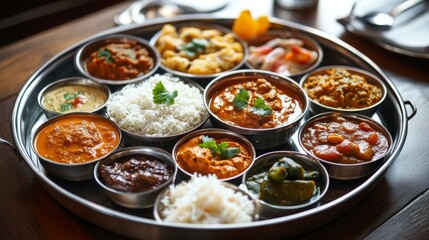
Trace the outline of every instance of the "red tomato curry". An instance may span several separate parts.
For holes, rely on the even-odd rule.
[[[331,162],[345,164],[353,164],[375,160],[384,156],[389,148],[389,144],[388,140],[384,134],[374,126],[368,122],[356,120],[339,116],[333,116],[313,123],[304,130],[302,138],[302,142],[305,148],[312,152],[316,157]]]

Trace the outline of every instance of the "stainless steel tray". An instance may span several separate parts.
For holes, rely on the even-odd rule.
[[[206,15],[194,15],[192,16],[183,16],[172,19],[152,21],[145,24],[125,27],[117,27],[93,36],[63,51],[53,58],[31,76],[17,97],[12,116],[12,128],[14,140],[19,154],[26,162],[32,170],[39,181],[53,198],[73,213],[91,222],[111,231],[134,238],[155,239],[218,239],[225,238],[268,239],[291,237],[315,228],[334,219],[352,207],[372,190],[383,177],[388,168],[398,156],[404,144],[407,133],[408,121],[415,113],[415,107],[408,101],[403,101],[398,91],[393,84],[377,65],[361,53],[347,44],[320,31],[307,27],[278,19],[271,19],[272,27],[305,33],[319,42],[324,51],[324,58],[321,65],[350,65],[369,71],[383,80],[386,84],[388,95],[373,118],[383,124],[390,132],[394,140],[393,150],[375,173],[369,177],[360,180],[348,181],[337,181],[333,180],[327,193],[318,206],[296,214],[244,224],[215,225],[189,224],[162,224],[155,221],[152,215],[152,209],[138,210],[132,210],[120,207],[111,202],[94,180],[82,182],[71,182],[58,179],[46,173],[40,164],[38,158],[31,149],[31,142],[33,133],[36,127],[46,120],[41,108],[37,104],[37,95],[41,89],[50,83],[59,79],[79,75],[73,64],[73,57],[79,46],[94,38],[108,34],[121,33],[136,35],[148,40],[166,23],[207,22],[219,24],[231,28],[233,19],[213,18]],[[296,133],[291,142],[281,148],[288,150],[296,150]],[[411,105],[414,112],[407,116],[405,105]]]

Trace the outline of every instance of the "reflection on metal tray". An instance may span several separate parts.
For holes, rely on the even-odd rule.
[[[152,209],[136,210],[127,209],[114,204],[98,186],[94,179],[83,182],[72,182],[61,180],[50,175],[45,172],[31,148],[32,132],[47,119],[37,104],[37,96],[40,90],[50,83],[59,79],[79,75],[73,64],[73,56],[78,48],[95,37],[119,33],[135,35],[149,39],[166,23],[177,24],[195,22],[217,23],[229,28],[232,26],[233,19],[215,18],[210,18],[206,15],[196,15],[191,17],[178,17],[173,19],[153,21],[146,24],[111,29],[90,38],[63,51],[44,65],[30,78],[22,89],[15,104],[12,119],[12,126],[14,139],[20,154],[30,167],[40,182],[52,197],[72,212],[81,217],[102,227],[123,235],[135,238],[156,239],[174,238],[179,239],[217,239],[234,237],[252,239],[290,237],[308,231],[334,219],[352,207],[369,193],[383,177],[387,169],[398,156],[406,138],[408,119],[403,100],[395,87],[387,77],[372,61],[352,47],[315,29],[277,19],[271,19],[273,28],[285,29],[306,34],[321,44],[324,52],[324,59],[321,65],[348,65],[367,70],[382,79],[386,84],[388,96],[379,108],[373,119],[383,124],[389,131],[394,139],[393,150],[373,175],[364,179],[349,181],[337,181],[333,180],[327,193],[318,206],[295,214],[250,223],[217,225],[159,223],[153,219]],[[291,141],[276,149],[287,150],[297,150],[297,138],[295,133]]]

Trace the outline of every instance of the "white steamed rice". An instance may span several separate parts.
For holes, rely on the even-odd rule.
[[[225,186],[213,175],[194,177],[188,182],[183,182],[175,186],[171,185],[169,189],[169,194],[160,201],[165,207],[160,214],[164,221],[171,222],[192,223],[213,224],[236,223],[252,222],[252,215],[255,210],[255,206],[251,200],[241,192],[237,192],[232,189]]]
[[[157,74],[138,84],[130,84],[126,86],[120,91],[113,93],[106,105],[107,111],[111,119],[117,123],[122,128],[130,132],[137,134],[155,136],[162,136],[175,135],[190,130],[200,124],[203,120],[207,118],[208,114],[203,102],[203,97],[199,89],[185,83],[179,79],[168,74],[161,75]],[[167,90],[171,92],[177,90],[179,95],[174,99],[175,103],[171,105],[157,104],[153,102],[152,90],[160,80]]]

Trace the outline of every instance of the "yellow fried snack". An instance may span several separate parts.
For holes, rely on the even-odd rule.
[[[269,20],[267,16],[261,16],[257,19],[253,19],[249,10],[243,10],[240,14],[240,15],[234,22],[232,30],[241,38],[246,41],[251,39],[255,37],[260,34],[264,33],[269,29],[270,25],[270,24]]]

